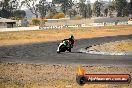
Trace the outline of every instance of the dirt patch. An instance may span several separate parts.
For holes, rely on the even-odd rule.
[[[0,32],[0,45],[6,45],[23,44],[32,43],[41,42],[50,41],[61,40],[67,38],[72,34],[74,35],[76,39],[87,38],[101,37],[108,36],[126,35],[128,35],[132,34],[132,26],[111,26],[109,27],[99,27],[83,28],[75,28],[59,29],[51,29],[47,30],[33,31],[27,31],[11,32]]]
[[[0,88],[132,88],[132,84],[87,84],[83,86],[79,86],[76,82],[75,77],[76,77],[77,69],[78,66],[73,64],[66,65],[56,64],[24,64],[6,63],[1,63],[0,66]],[[125,66],[88,66],[84,65],[86,70],[88,74],[128,74],[132,75],[132,71],[131,67]]]
[[[132,40],[121,40],[123,41],[119,41],[107,43],[93,46],[89,48],[88,47],[88,51],[92,51],[103,52],[110,52],[121,53],[132,52]]]

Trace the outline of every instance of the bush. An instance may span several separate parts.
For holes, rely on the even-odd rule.
[[[36,26],[40,24],[40,20],[38,19],[32,19],[32,24]]]
[[[52,16],[47,16],[44,18],[48,19],[52,19]]]
[[[55,19],[64,18],[65,16],[66,15],[62,12],[56,14],[51,18]]]
[[[51,18],[54,19],[59,19],[59,18],[58,14],[56,14]]]
[[[10,17],[9,19],[16,20],[21,20],[21,18],[14,17]]]
[[[60,13],[58,13],[59,18],[65,18],[65,14],[62,12]]]
[[[75,18],[76,20],[80,20],[82,17],[78,15],[76,15]]]
[[[41,18],[41,20],[40,18],[41,22],[47,22],[47,18]]]

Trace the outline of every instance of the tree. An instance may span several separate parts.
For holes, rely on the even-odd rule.
[[[26,16],[26,12],[24,10],[20,10],[21,6],[22,6],[20,2],[22,1],[20,0],[10,0],[9,3],[10,9],[9,9],[11,13],[11,17],[22,18],[24,18]]]
[[[58,13],[55,8],[49,8],[48,13],[49,14],[45,17],[48,18],[52,19],[54,15]]]
[[[11,16],[11,12],[3,8],[4,9],[0,10],[0,17],[7,18],[9,18]]]
[[[23,0],[21,4],[26,6],[32,13],[33,14],[36,16],[37,19],[39,15],[38,14],[38,5],[36,4],[37,0],[24,0],[24,2]]]
[[[79,5],[80,9],[80,13],[82,16],[82,17],[86,18],[87,14],[87,7],[85,3],[86,0],[80,0]]]
[[[55,4],[62,4],[61,7],[62,10],[65,15],[66,13],[67,12],[69,8],[70,10],[74,4],[72,1],[73,0],[53,0],[51,1]]]
[[[80,15],[81,13],[82,17],[86,18],[90,18],[92,15],[91,5],[89,3],[85,4],[86,0],[80,0],[79,6],[80,10]]]
[[[127,13],[132,14],[132,0],[130,2],[130,4],[129,2],[127,7],[129,12]]]
[[[92,11],[91,6],[88,2],[87,7],[87,16],[88,18],[92,17]]]
[[[26,16],[26,12],[23,10],[17,10],[13,12],[13,17],[22,18],[24,18]]]
[[[10,9],[14,11],[19,10],[20,10],[21,6],[21,2],[20,4],[21,0],[11,0],[9,1]]]
[[[108,13],[108,8],[105,8],[104,13],[105,17],[107,17]]]
[[[9,2],[11,0],[3,0],[5,1],[1,1],[0,9],[1,7],[0,13],[0,17],[2,17],[6,18],[10,17],[11,13],[9,9],[10,9]]]
[[[101,12],[102,2],[101,4],[98,0],[94,3],[93,7],[93,11],[96,17],[97,15],[97,17],[101,16]]]
[[[110,17],[113,17],[113,14],[112,13],[115,9],[113,5],[109,5],[108,8],[108,12]]]
[[[0,5],[1,8],[12,12],[17,10],[20,9],[21,6],[20,1],[21,0],[3,0],[5,1],[1,2],[1,7]]]
[[[129,12],[128,7],[127,7],[123,9],[122,12],[122,17],[127,16],[129,16]]]
[[[0,5],[1,9],[3,9],[8,10],[9,8],[9,1],[11,0],[5,0],[1,2],[1,7]]]
[[[21,8],[20,0],[3,0],[0,4],[0,8],[1,8],[0,12],[0,16],[6,18],[12,17],[14,16],[18,17],[16,16],[20,15],[18,16],[22,15],[23,13],[23,11],[18,10]],[[13,14],[20,12],[22,13],[21,15],[20,13],[16,15]],[[25,14],[26,13],[24,13],[24,14]]]
[[[63,0],[52,0],[52,3],[58,4],[59,3],[63,3],[65,1]]]
[[[132,11],[132,0],[130,2],[130,7]]]
[[[77,15],[77,13],[75,9],[69,9],[68,11],[68,15],[70,16],[70,18],[76,17],[74,16]]]
[[[41,18],[45,17],[49,9],[51,8],[48,2],[45,1],[47,0],[40,0],[38,5],[38,9],[41,16]]]
[[[1,5],[0,6],[1,8],[0,13],[0,17],[2,17],[6,18],[10,17],[11,13],[10,9],[10,5],[9,4],[10,0],[3,0],[5,1],[1,1]]]
[[[117,12],[117,17],[125,16],[128,15],[124,13],[128,11],[124,11],[129,9],[127,7],[128,4],[126,0],[114,0],[113,3],[115,8]]]

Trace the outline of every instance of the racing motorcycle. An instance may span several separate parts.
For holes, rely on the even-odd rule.
[[[59,53],[67,51],[71,52],[71,48],[72,48],[69,42],[70,41],[64,40],[59,44],[59,45],[57,49],[57,53]]]

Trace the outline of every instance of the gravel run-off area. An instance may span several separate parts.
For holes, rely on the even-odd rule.
[[[87,49],[87,53],[103,54],[114,55],[132,55],[132,40],[128,39],[130,40],[125,40],[113,42],[106,43],[98,45],[93,45],[89,47],[85,48]]]
[[[65,65],[59,64],[29,64],[11,63],[0,63],[0,88],[132,88],[132,83],[128,84],[87,84],[83,86],[79,86],[76,82],[76,75],[78,71],[77,70],[78,65],[74,64]],[[131,66],[104,66],[96,65],[98,66],[87,65],[83,65],[85,70],[86,70],[87,74],[130,74],[132,77],[132,71]]]

